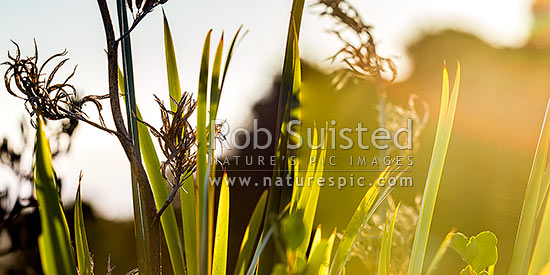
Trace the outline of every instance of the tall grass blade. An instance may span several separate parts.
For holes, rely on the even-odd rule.
[[[163,23],[165,52],[166,66],[170,101],[171,111],[176,112],[176,104],[174,101],[178,102],[181,98],[181,90],[175,50],[171,32],[165,12],[163,11]],[[184,256],[176,220],[175,212],[171,204],[162,216],[161,219],[174,273],[177,274],[183,274],[185,270]],[[151,168],[156,167],[154,176],[161,184],[151,181],[158,209],[167,198],[169,194],[165,181],[158,168],[160,164],[149,133],[147,133],[143,143],[147,143],[148,152],[142,147],[146,166],[151,179],[151,173],[147,165],[148,155],[149,151],[156,154],[151,157],[152,162]],[[194,248],[190,240],[190,247],[186,246],[185,254],[188,261],[193,260],[193,254],[196,254],[196,245]],[[192,262],[187,264],[187,272],[195,271],[189,274],[196,274],[196,265]],[[190,189],[185,189],[186,193],[191,191],[194,197],[194,187]],[[195,211],[194,203],[191,211]],[[186,225],[184,230],[191,226]],[[194,230],[196,233],[196,226],[193,226]],[[140,126],[140,138],[142,130]],[[193,218],[189,216],[187,219]],[[191,251],[187,250],[194,249]]]
[[[154,196],[157,209],[160,209],[169,196],[169,191],[165,180],[160,172],[160,162],[150,134],[146,126],[140,123],[138,126],[139,135],[141,140],[140,145],[144,162]],[[182,244],[176,219],[176,214],[173,206],[171,203],[164,211],[160,218],[161,223],[169,254],[173,270],[175,274],[182,274],[185,270],[184,256]],[[136,105],[137,115],[138,119],[141,119],[141,115]]]
[[[536,173],[543,173],[535,177],[539,178],[542,177],[538,198],[537,217],[540,217],[540,227],[536,238],[529,268],[529,274],[538,274],[544,267],[547,263],[550,256],[550,209],[549,211],[550,201],[548,198],[548,187],[550,184],[550,175],[549,150],[548,143],[550,139],[550,99],[547,108],[544,122],[540,138],[542,140],[546,140],[546,144],[541,147],[541,154],[542,158],[538,159],[539,162],[543,162],[541,166],[545,167],[545,171],[538,170]],[[544,200],[546,196],[546,201],[543,208],[542,204]],[[537,147],[537,156],[535,161],[537,161],[539,150]]]
[[[328,240],[324,239],[326,240],[319,240],[319,241],[316,245],[312,247],[306,268],[305,272],[305,275],[319,275],[322,267],[325,255],[329,245],[328,244]]]
[[[550,101],[549,101],[538,142],[525,195],[519,224],[509,272],[512,274],[527,274],[532,251],[535,240],[535,230],[542,206],[544,200],[544,196],[547,196],[549,181],[543,182],[544,171],[548,166],[548,162],[550,143]]]
[[[378,271],[378,275],[386,275],[390,274],[390,269],[391,249],[392,245],[393,233],[397,216],[399,210],[400,204],[398,204],[396,208],[390,222],[390,218],[389,214],[385,227],[383,237],[381,241],[381,247],[379,256]]]
[[[208,190],[207,171],[208,167],[207,156],[207,147],[208,141],[206,133],[207,127],[207,94],[209,70],[209,63],[210,41],[212,29],[207,34],[204,44],[201,61],[198,90],[197,109],[197,141],[198,145],[197,154],[197,174],[198,196],[198,201],[199,239],[199,246],[200,274],[208,274],[210,266],[208,263],[208,252],[209,248],[208,239]]]
[[[448,73],[445,65],[443,72],[443,78],[442,99],[436,135],[436,140],[433,151],[425,189],[420,213],[418,225],[417,225],[409,269],[409,274],[414,275],[420,275],[422,271],[432,219],[434,211],[439,187],[452,129],[458,99],[460,79],[460,63],[457,62],[457,70],[451,98],[448,102],[449,95]]]
[[[140,141],[140,146],[144,163],[149,179],[155,200],[156,207],[160,209],[169,196],[169,193],[166,182],[160,171],[160,161],[150,134],[148,128],[143,123],[138,123],[138,130]],[[185,271],[184,255],[178,228],[174,207],[170,204],[165,210],[160,218],[164,235],[168,249],[173,271],[176,275]],[[139,108],[136,103],[136,118],[142,121],[142,117]],[[119,84],[124,82],[124,76],[119,69]],[[121,92],[125,94],[124,86],[120,85]]]
[[[187,269],[187,274],[198,275],[199,267],[199,245],[197,213],[196,200],[196,192],[193,177],[188,177],[184,182],[182,188],[188,192],[180,192],[180,198],[182,213],[183,235],[184,241],[186,265]]]
[[[38,240],[41,260],[44,273],[48,275],[67,274],[77,274],[77,272],[70,240],[68,227],[61,202],[57,192],[57,185],[55,181],[55,173],[53,167],[49,142],[44,132],[42,117],[38,115],[37,122],[37,128],[34,152],[34,178],[41,223],[41,233]]]
[[[219,104],[219,102],[221,95],[221,90],[219,85],[222,59],[223,47],[224,44],[223,33],[215,53],[212,71],[211,84],[210,100],[209,117],[209,123],[213,123],[215,121]],[[212,148],[214,146],[209,146]]]
[[[229,212],[229,188],[227,180],[227,176],[228,175],[224,174],[222,183],[221,188],[219,199],[215,238],[213,254],[213,263],[212,274],[226,274],[227,262],[228,234]]]
[[[239,35],[243,27],[242,24],[237,31],[231,43],[227,54],[223,72],[223,74],[220,87],[220,92],[222,91],[224,86],[230,63],[232,59],[233,52],[236,46]],[[243,39],[245,34],[246,36],[246,31],[245,33],[242,37]]]
[[[335,239],[336,239],[336,230],[335,228],[333,232],[328,239],[327,246],[322,264],[319,270],[319,275],[327,275],[329,274],[329,270],[332,253],[333,248]]]
[[[214,178],[216,170],[215,147],[216,116],[221,92],[219,85],[223,47],[224,41],[223,34],[218,44],[214,57],[211,80],[210,91],[209,119],[207,123],[209,127],[208,155],[209,177]],[[214,223],[215,189],[214,185],[208,184],[208,254],[208,266],[210,267],[212,263],[212,251]]]
[[[246,273],[246,275],[250,275],[254,274],[254,270],[259,269],[258,262],[261,254],[262,256],[264,251],[265,250],[268,243],[271,239],[271,237],[274,233],[276,229],[275,226],[273,226],[267,230],[265,234],[266,235],[262,235],[262,238],[258,244],[253,257],[250,265]],[[257,274],[263,274],[258,272]]]
[[[74,207],[74,226],[75,240],[74,238],[78,266],[78,270],[80,275],[89,275],[93,274],[93,270],[92,261],[89,250],[87,236],[85,228],[84,219],[82,210],[81,191],[81,182],[79,179],[79,184],[77,190]]]
[[[380,191],[380,188],[378,184],[373,184],[366,192],[347,226],[343,237],[337,248],[329,270],[329,274],[334,275],[343,273],[344,266],[348,259],[354,244],[365,222],[369,219],[375,208],[375,202],[377,201],[377,197]],[[388,166],[378,177],[374,182],[380,182],[381,179],[385,179],[390,168]]]
[[[166,15],[163,9],[163,18],[164,38],[164,42],[167,74],[170,99],[170,105],[173,112],[176,107],[174,100],[178,103],[181,97],[181,89],[180,85],[178,69],[176,60],[176,56],[172,36]]]
[[[528,274],[539,274],[550,258],[550,200],[547,199],[544,208],[541,219],[541,223],[534,246],[534,248],[531,259]],[[550,185],[550,166],[548,166],[545,172],[543,181],[543,185]]]
[[[316,227],[315,233],[313,239],[312,243],[311,241],[311,246],[310,250],[312,251],[317,247],[315,246],[319,245],[322,239],[322,234],[321,225],[320,225]],[[310,261],[312,254],[311,256],[311,252],[308,257],[308,262]]]
[[[249,264],[252,256],[253,250],[255,246],[265,211],[265,207],[267,202],[267,191],[264,191],[261,196],[253,212],[243,238],[240,249],[234,273],[236,275],[244,275]]]
[[[283,78],[281,86],[282,88],[279,98],[280,109],[278,111],[278,122],[277,126],[276,139],[278,143],[276,154],[275,173],[276,176],[283,176],[288,168],[284,159],[288,156],[289,152],[288,146],[291,144],[296,144],[298,141],[290,136],[288,128],[292,125],[289,124],[291,120],[295,119],[299,120],[301,115],[300,109],[301,69],[297,30],[294,21],[291,21],[292,35],[288,38],[292,39],[291,57],[290,62],[291,69],[286,71],[289,75],[284,76],[286,67],[283,68]],[[280,208],[286,204],[290,198],[287,193],[281,193],[280,200]],[[285,87],[287,79],[290,86]],[[297,126],[293,130],[298,131]]]
[[[299,184],[300,172],[300,163],[299,158],[296,158],[293,164],[291,159],[288,160],[288,164],[290,176],[293,178],[293,186],[291,198],[289,205],[289,214],[295,213],[294,212],[296,208],[301,194],[302,188],[303,187]]]
[[[182,212],[189,212],[183,218],[185,249],[185,256],[187,263],[187,270],[189,274],[197,274],[197,261],[196,212],[194,187],[192,183],[191,186],[184,186],[183,190],[191,194],[180,194],[180,200],[182,204]],[[168,83],[171,111],[176,112],[176,104],[174,100],[178,103],[181,98],[181,90],[175,50],[170,28],[165,12],[163,11],[164,41]],[[173,264],[181,259],[183,262],[183,256],[178,255],[182,253],[181,242],[178,233],[177,237],[170,238],[169,250]],[[170,231],[177,233],[177,225],[174,214],[165,213],[163,216],[168,214],[171,217],[169,223],[171,228]],[[174,267],[175,274],[181,274],[185,271],[180,269],[180,266],[184,267],[177,262],[177,271]],[[172,250],[175,250],[174,257],[170,251],[170,245],[174,246]],[[170,209],[166,209],[167,211],[174,212],[173,207],[169,206]],[[189,209],[183,209],[184,202]],[[177,241],[179,247],[171,243]],[[169,194],[166,189],[166,196]],[[161,199],[162,202],[167,199]],[[167,235],[167,244],[169,241]],[[160,167],[157,163],[156,167]],[[159,174],[163,180],[162,176],[159,172]]]
[[[336,234],[336,230],[335,229],[328,239],[322,239],[321,228],[322,227],[318,226],[314,236],[314,239],[311,246],[311,251],[308,258],[308,263],[306,267],[305,274],[326,275],[328,274],[332,250]]]
[[[297,193],[293,197],[297,199],[297,202],[291,202],[290,214],[294,213],[294,209],[300,209],[304,210],[306,208],[312,187],[310,184],[306,184],[302,186],[295,185],[293,188],[293,192]],[[314,161],[310,161],[313,159],[317,159],[317,153],[318,149],[317,146],[312,146],[305,176],[305,180],[315,177],[316,166],[318,162]],[[318,135],[316,127],[314,127],[313,135],[312,140],[312,144],[317,145]],[[294,177],[299,177],[296,173]],[[293,207],[294,204],[297,207]]]
[[[312,183],[307,201],[307,202],[304,208],[298,208],[304,210],[304,215],[303,219],[306,235],[306,236],[310,236],[312,230],[317,208],[320,191],[320,184],[318,183],[319,179],[323,176],[325,159],[326,159],[327,141],[328,140],[326,131],[325,130],[324,139],[324,144],[320,151],[320,152]],[[296,251],[297,257],[304,257],[307,251],[309,243],[309,238],[305,238]],[[306,182],[310,179],[306,178]]]
[[[288,29],[284,61],[283,60],[282,82],[279,97],[276,129],[280,130],[282,125],[287,103],[293,90],[292,86],[294,82],[294,60],[296,55],[294,51],[299,35],[304,4],[305,0],[294,0],[292,6]],[[278,213],[281,208],[290,200],[290,193],[287,200],[284,194],[282,196],[282,187],[272,186],[269,192],[266,215],[270,215],[274,213]],[[259,273],[263,274],[272,272],[274,263],[279,262],[274,252],[274,244],[269,242],[260,260],[259,267]],[[276,131],[274,141],[279,143],[276,149],[275,155],[278,156],[273,174],[276,176],[283,172],[281,156],[285,154],[286,148],[286,143],[282,145],[279,131]],[[265,219],[262,235],[262,241],[267,233],[267,231],[272,227],[270,219]]]

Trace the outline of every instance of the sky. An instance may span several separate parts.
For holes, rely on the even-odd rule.
[[[223,30],[228,42],[242,23],[248,33],[236,50],[224,88],[218,118],[227,120],[232,127],[242,126],[250,115],[250,107],[264,96],[281,70],[291,2],[280,0],[208,0],[194,1],[170,0],[164,6],[170,25],[175,46],[182,90],[192,92],[196,91],[202,45],[207,31],[213,29],[213,44],[217,44]],[[464,0],[460,1],[438,0],[350,0],[367,23],[374,26],[373,34],[380,55],[394,58],[398,69],[398,81],[406,79],[413,65],[407,56],[406,47],[424,33],[431,33],[450,28],[472,33],[497,47],[521,47],[528,37],[532,21],[530,0]],[[77,73],[72,82],[82,94],[107,94],[107,79],[104,32],[96,1],[40,0],[11,1],[0,10],[0,62],[6,60],[6,53],[15,49],[10,39],[19,43],[25,56],[33,54],[33,37],[37,42],[41,59],[66,49],[70,58],[67,68],[78,64]],[[70,155],[57,159],[54,164],[58,173],[64,180],[62,195],[65,201],[72,201],[75,195],[79,171],[83,169],[82,195],[84,200],[90,202],[102,217],[110,219],[130,219],[132,214],[129,167],[124,154],[116,138],[83,124],[77,130]],[[162,26],[162,11],[158,9],[145,18],[132,35],[137,101],[145,119],[158,126],[160,122],[160,115],[153,99],[153,93],[166,100],[167,87]],[[306,1],[301,33],[300,50],[303,59],[328,72],[335,68],[326,60],[342,46],[335,37],[327,32],[335,23],[329,19],[318,17],[319,9],[310,5],[315,1]],[[18,129],[20,119],[29,119],[20,101],[8,95],[3,84],[0,87],[0,135],[15,140],[21,139]],[[18,181],[5,169],[0,169],[0,186],[13,186]],[[29,152],[24,160],[30,169],[32,159]],[[108,1],[114,17],[115,1]],[[111,121],[110,113],[104,112],[105,119]],[[6,67],[0,67],[2,75]]]

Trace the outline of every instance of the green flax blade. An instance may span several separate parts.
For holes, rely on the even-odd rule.
[[[433,151],[424,194],[418,223],[413,244],[413,248],[409,268],[409,275],[418,275],[422,274],[424,259],[428,242],[428,239],[439,187],[449,143],[458,99],[460,76],[460,63],[458,63],[455,81],[450,101],[448,101],[449,97],[449,92],[448,75],[446,67],[444,67],[443,77],[442,104],[436,135],[436,141]]]
[[[81,186],[79,181],[79,183],[75,200],[74,213],[74,220],[75,244],[76,252],[79,274],[84,275],[91,275],[93,271],[92,264],[85,227],[83,214],[82,210],[81,191]]]
[[[211,30],[207,34],[204,44],[202,55],[200,70],[198,90],[197,109],[197,141],[198,145],[197,154],[197,174],[198,196],[198,203],[199,237],[199,244],[200,274],[208,274],[209,267],[208,260],[208,222],[208,183],[207,172],[208,168],[207,155],[207,147],[208,141],[206,132],[207,122],[207,94],[209,70],[209,58]]]
[[[43,130],[44,125],[41,116],[38,116],[35,148],[34,157],[34,179],[36,187],[36,193],[41,223],[41,233],[38,240],[39,244],[39,248],[43,270],[46,275],[69,274],[77,274],[76,266],[74,261],[72,248],[69,235],[69,230],[60,199],[57,192],[57,187],[55,179],[55,173],[53,167],[49,142]]]

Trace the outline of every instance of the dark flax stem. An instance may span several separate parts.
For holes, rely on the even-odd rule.
[[[139,154],[135,148],[131,138],[125,127],[119,101],[118,82],[118,43],[115,38],[114,30],[106,0],[97,0],[101,14],[105,32],[107,45],[108,70],[109,95],[112,114],[116,129],[116,135],[123,148],[130,163],[132,173],[138,185],[139,191],[142,195],[146,221],[150,234],[149,239],[149,246],[151,259],[145,259],[151,264],[144,269],[140,268],[140,274],[158,274],[159,262],[158,258],[160,249],[160,235],[155,233],[159,230],[159,226],[153,224],[154,218],[156,214],[156,208],[151,188]]]

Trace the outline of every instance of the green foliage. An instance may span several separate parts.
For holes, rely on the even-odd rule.
[[[380,256],[379,254],[378,275],[386,275],[390,274],[390,269],[391,249],[392,245],[393,233],[397,216],[399,210],[400,204],[398,204],[395,210],[391,219],[389,215],[388,216],[384,230],[384,234],[381,243]]]
[[[380,204],[393,189],[374,184],[367,189],[336,246],[336,228],[328,238],[323,238],[320,224],[315,228],[315,220],[321,189],[318,183],[324,172],[324,161],[308,162],[304,175],[300,174],[299,164],[292,165],[281,160],[290,155],[286,146],[292,142],[285,131],[289,119],[300,117],[301,64],[298,41],[304,0],[294,0],[287,37],[277,118],[278,135],[277,162],[273,175],[280,175],[290,170],[296,181],[301,176],[313,179],[312,183],[304,186],[295,185],[289,203],[278,187],[263,193],[256,205],[243,238],[234,274],[264,274],[258,263],[260,258],[273,274],[343,274],[359,234]],[[241,28],[232,41],[224,63],[223,57],[224,43],[222,35],[210,65],[211,30],[207,35],[203,47],[197,93],[197,167],[196,178],[185,178],[180,196],[182,220],[183,242],[180,236],[174,206],[169,206],[160,218],[174,274],[226,274],[229,232],[229,203],[230,191],[225,174],[220,190],[216,218],[214,201],[216,189],[209,185],[209,179],[215,176],[215,121],[230,62]],[[75,202],[75,253],[73,253],[61,202],[58,196],[48,143],[43,130],[43,119],[39,115],[35,153],[35,178],[42,228],[39,243],[45,274],[91,274],[93,266],[89,250],[83,216],[80,186],[77,191]],[[550,106],[549,102],[526,192],[510,274],[536,274],[547,272],[550,255],[550,201],[547,196],[550,189]],[[434,146],[411,256],[409,274],[416,275],[422,274],[428,240],[458,100],[460,80],[460,63],[458,65],[454,86],[450,93],[447,69],[443,70],[442,98]],[[135,102],[130,41],[129,37],[121,40],[124,77],[120,77],[120,88],[125,97],[130,134],[141,152],[157,208],[161,207],[169,196],[167,184],[160,170],[160,162],[155,146],[146,126],[135,121],[143,119]],[[493,233],[486,231],[469,238],[462,234],[452,232],[446,237],[428,269],[428,274],[434,274],[438,264],[449,247],[458,253],[467,265],[459,274],[493,274],[498,259],[497,238]],[[143,209],[145,202],[133,179],[133,186],[136,232],[140,272],[147,274],[155,267],[153,240],[148,232],[150,221]],[[174,45],[168,21],[164,14],[164,43],[170,101],[173,112],[182,95]],[[378,274],[390,274],[390,262],[395,223],[400,205],[396,206],[385,222],[378,261]],[[128,30],[124,0],[118,0],[121,34]],[[320,160],[326,157],[327,137],[323,148],[312,148],[310,154]],[[387,167],[374,182],[379,183],[390,174],[391,167]],[[317,132],[315,132],[313,144],[317,144]],[[211,239],[215,227],[215,240]]]
[[[87,235],[86,233],[83,214],[82,212],[81,189],[81,185],[79,180],[79,183],[75,200],[74,211],[74,224],[75,238],[74,240],[75,244],[78,267],[79,274],[84,275],[88,275],[93,274],[93,268],[92,261],[88,245]]]
[[[345,264],[348,259],[354,244],[364,223],[366,223],[376,208],[375,203],[380,192],[380,188],[377,184],[373,184],[366,192],[346,228],[344,235],[337,248],[330,267],[329,274],[342,274]],[[380,182],[380,180],[386,177],[388,173],[389,167],[387,167],[378,177],[374,182]]]
[[[313,275],[320,274],[322,266],[324,263],[326,252],[329,246],[328,240],[320,240],[313,244],[311,248],[311,252],[309,255],[307,265],[304,274],[309,275]]]
[[[325,264],[325,260],[329,246],[329,240],[321,240],[321,231],[319,226],[315,234],[314,240],[312,244],[310,255],[309,254],[307,265],[305,269],[304,274],[309,275],[314,275],[318,274],[323,273],[322,268],[323,264]]]
[[[209,69],[209,58],[211,29],[207,35],[204,43],[201,61],[198,90],[197,107],[197,169],[197,176],[198,196],[197,200],[198,204],[199,238],[199,270],[200,274],[208,274],[210,269],[208,261],[209,254],[208,233],[208,188],[207,169],[208,165],[207,158],[207,137],[206,133],[207,125],[207,93]]]
[[[202,267],[201,274],[211,273],[211,263],[214,267],[214,272],[221,272],[222,267],[225,273],[225,264],[222,259],[226,260],[227,246],[216,244],[212,252],[212,242],[211,238],[213,225],[214,196],[212,187],[208,185],[208,176],[214,176],[215,162],[210,162],[214,156],[214,150],[213,145],[215,136],[208,134],[206,130],[210,124],[210,128],[216,126],[211,123],[215,120],[222,90],[236,42],[241,29],[239,29],[232,42],[226,58],[221,83],[220,79],[222,63],[223,43],[223,36],[220,41],[215,54],[211,77],[209,81],[209,53],[211,32],[209,32],[205,41],[203,50],[199,81],[197,127],[198,150],[197,191],[192,178],[185,180],[183,188],[186,192],[179,195],[182,203],[183,229],[188,274],[198,274],[200,262]],[[170,93],[170,97],[177,99],[181,97],[181,93],[175,58],[175,52],[167,20],[165,15],[164,21],[165,39],[165,47]],[[210,98],[207,97],[208,81],[210,85]],[[198,236],[196,232],[203,232]],[[209,111],[208,121],[206,120]]]
[[[305,1],[303,0],[294,0],[292,3],[292,8],[289,21],[283,66],[280,92],[278,97],[277,118],[275,138],[274,138],[277,143],[275,168],[273,172],[273,177],[282,176],[287,173],[290,167],[286,166],[285,159],[288,155],[287,149],[288,139],[287,131],[285,129],[290,118],[292,98],[298,98],[301,84],[300,57],[298,50],[298,45],[301,22]],[[283,193],[281,187],[273,186],[270,190],[268,199],[266,215],[273,215],[280,212],[285,206],[291,198],[286,194]],[[267,273],[272,271],[276,263],[282,260],[275,252],[275,247],[273,242],[269,242],[265,251],[262,255],[258,270],[259,273]],[[266,238],[267,230],[271,229],[273,225],[271,219],[265,219],[262,234],[262,239]]]
[[[227,176],[228,175],[224,174],[223,181],[221,186],[221,190],[219,198],[218,213],[216,220],[216,229],[214,246],[213,255],[213,266],[212,270],[213,274],[226,274],[227,262],[228,231],[229,215],[229,187],[227,181]]]
[[[190,177],[185,180],[182,188],[186,192],[180,192],[180,198],[182,213],[182,224],[185,252],[186,265],[188,274],[198,274],[198,268],[199,260],[198,253],[199,249],[198,236],[198,227],[196,201],[196,194],[193,177]]]
[[[168,198],[169,194],[165,180],[160,172],[160,162],[150,135],[147,130],[145,125],[140,124],[138,127],[140,135],[144,160],[155,198],[157,208],[160,208]],[[161,217],[161,221],[174,273],[181,274],[185,271],[184,255],[176,219],[176,215],[173,206],[169,205]],[[174,101],[178,102],[181,98],[181,91],[177,63],[174,46],[170,29],[166,15],[163,9],[163,21],[164,37],[165,53],[167,76],[171,110],[176,112],[176,105]],[[193,247],[187,244],[185,252],[188,263],[187,267],[188,271],[192,271],[194,267],[191,261],[193,254],[197,251],[188,251]],[[191,215],[183,220],[186,221],[195,215]],[[142,119],[138,109],[138,119]],[[191,209],[194,211],[194,203]]]
[[[44,132],[44,124],[41,116],[38,115],[37,122],[36,140],[34,152],[34,179],[36,186],[36,194],[40,213],[41,227],[42,232],[38,240],[41,259],[44,273],[48,275],[65,274],[77,274],[77,269],[74,260],[74,255],[70,240],[68,226],[63,210],[62,204],[57,192],[57,186],[55,178],[55,173],[52,164],[51,152],[49,142]]]
[[[224,65],[222,61],[223,47],[223,36],[219,43],[215,53],[211,76],[209,76],[209,67],[211,30],[207,35],[203,49],[199,80],[197,104],[197,168],[196,183],[192,176],[184,180],[183,187],[184,192],[180,192],[180,199],[182,207],[182,218],[187,274],[225,274],[227,266],[227,252],[229,209],[229,192],[226,175],[222,184],[217,218],[214,220],[214,187],[209,184],[209,177],[215,176],[215,161],[209,161],[214,159],[214,150],[215,134],[214,123],[225,79],[227,75],[231,58],[241,29],[239,29],[232,41]],[[243,240],[240,259],[241,272],[245,272],[245,267],[249,262],[259,230],[265,207],[267,194],[260,199],[251,219],[249,227]],[[176,99],[181,97],[181,93],[174,47],[167,19],[164,15],[165,47],[169,85],[170,97]],[[214,226],[216,220],[216,237],[214,242],[210,237]],[[208,83],[210,83],[210,97],[207,96]],[[222,74],[222,64],[224,69]]]
[[[460,79],[460,63],[457,62],[457,71],[450,101],[449,100],[449,82],[447,70],[445,65],[443,72],[443,82],[441,106],[439,116],[436,134],[436,138],[434,146],[424,194],[423,200],[416,232],[413,247],[409,268],[409,275],[420,275],[422,271],[431,223],[434,211],[443,168],[451,134],[458,98]]]
[[[548,202],[548,196],[550,184],[550,164],[549,160],[550,152],[550,101],[549,101],[542,127],[525,195],[512,258],[510,269],[511,274],[537,274],[544,266],[550,256],[550,237],[549,239],[550,232]]]
[[[492,232],[484,231],[475,236],[468,238],[463,233],[452,233],[450,247],[458,253],[467,265],[463,270],[461,274],[465,272],[470,272],[472,274],[482,274],[487,271],[490,266],[494,266],[497,262],[498,258],[497,245],[497,237]]]
[[[154,208],[154,195],[150,192],[145,192],[139,186],[137,181],[132,172],[132,195],[135,229],[135,237],[136,241],[138,266],[141,274],[153,274],[161,272],[160,267],[160,244],[159,235],[157,231],[158,227],[153,224],[154,215],[156,211]],[[125,77],[124,86],[125,93],[124,94],[126,105],[126,116],[128,124],[128,131],[135,149],[141,157],[140,148],[138,126],[136,117],[137,111],[136,106],[133,67],[131,40],[129,35],[121,41],[123,73]],[[117,0],[117,11],[119,27],[119,32],[122,34],[129,32],[127,13],[126,1],[122,0]]]
[[[160,169],[160,162],[152,138],[146,125],[141,123],[137,124],[143,161],[148,175],[157,208],[161,208],[168,198],[169,194],[166,181],[162,175]],[[176,274],[185,270],[185,265],[183,255],[183,251],[177,223],[174,209],[172,205],[169,205],[160,218],[161,223],[173,269]],[[125,93],[124,84],[124,76],[119,68],[118,74],[119,80],[119,87],[122,93]],[[136,103],[136,116],[138,120],[142,120],[141,113]]]
[[[282,220],[281,225],[281,234],[285,242],[286,246],[292,250],[297,249],[302,243],[306,238],[306,229],[303,220],[303,214],[304,214],[302,210],[299,210],[294,213],[288,216]]]
[[[166,15],[163,9],[163,17],[164,39],[165,54],[167,74],[169,92],[170,98],[175,100],[177,102],[179,102],[181,95],[181,91],[176,56],[172,36]],[[172,99],[170,102],[172,111],[174,111],[176,107],[175,103]]]
[[[265,211],[265,207],[267,202],[267,191],[264,191],[261,196],[253,212],[243,238],[238,258],[236,265],[234,275],[244,275],[247,267],[250,263],[251,258],[256,241],[260,231],[261,225]]]
[[[319,160],[315,167],[311,167],[306,173],[306,180],[313,179],[312,184],[303,187],[298,200],[297,211],[303,211],[303,219],[305,232],[309,235],[312,235],[313,224],[316,212],[321,187],[319,183],[324,171],[324,161],[326,157],[328,138],[324,138],[324,144],[319,153],[319,156],[316,156],[317,150],[313,149],[310,158],[314,157]],[[309,238],[302,241],[298,248],[297,253],[297,257],[304,257],[309,245]],[[317,131],[314,131],[314,144],[317,144]],[[325,137],[327,137],[327,133],[325,132]],[[294,204],[291,201],[290,205]]]

